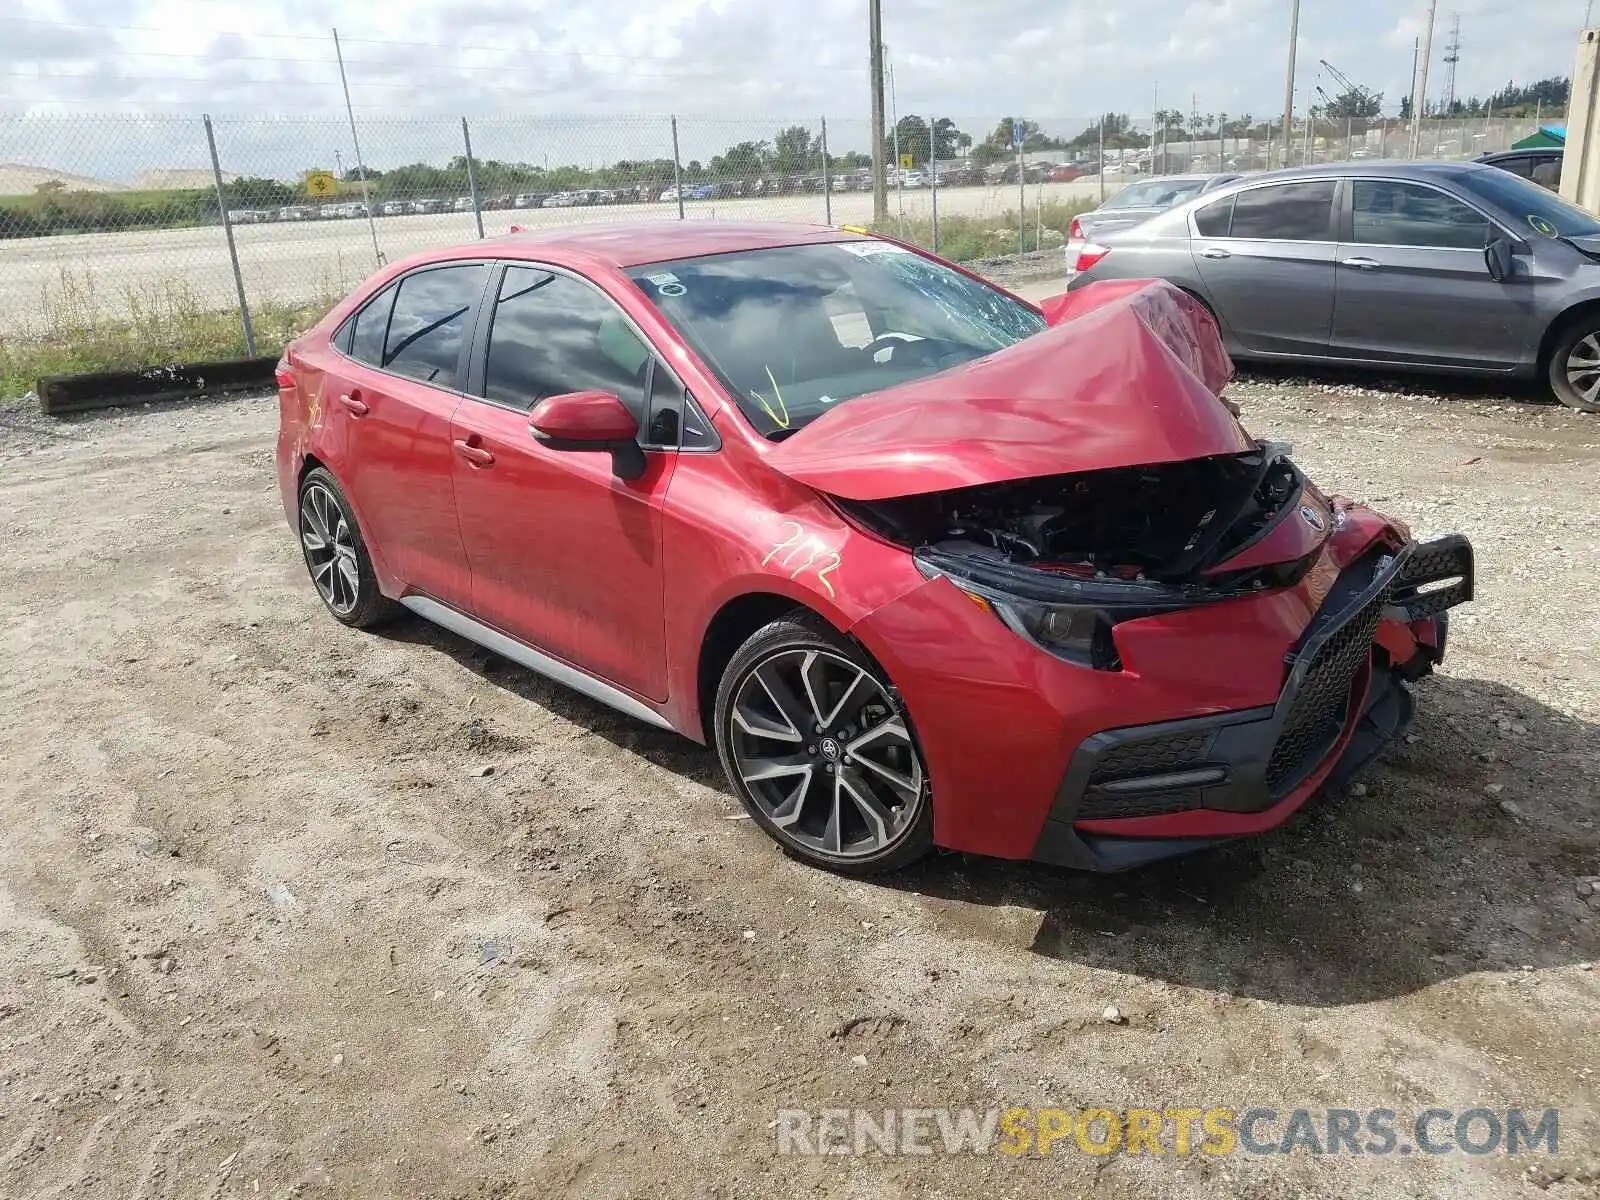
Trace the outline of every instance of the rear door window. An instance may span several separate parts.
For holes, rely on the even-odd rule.
[[[1269,185],[1241,192],[1234,197],[1230,236],[1236,239],[1311,241],[1330,241],[1336,182],[1327,180]]]
[[[389,371],[423,382],[451,388],[456,384],[461,355],[471,328],[473,314],[487,281],[487,264],[465,264],[458,266],[426,269],[407,276],[400,282],[388,326],[382,366]],[[363,333],[360,322],[355,333],[359,342]]]

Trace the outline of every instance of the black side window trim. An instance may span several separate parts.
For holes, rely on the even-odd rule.
[[[345,331],[353,332],[359,317],[371,305],[390,293],[397,302],[400,289],[405,280],[432,270],[479,266],[487,268],[485,290],[492,281],[498,286],[498,274],[494,269],[496,263],[491,259],[473,258],[452,260],[425,264],[392,279],[349,316],[331,341],[335,349],[349,361],[389,377],[455,394],[463,394],[462,385],[477,329],[481,322],[487,291],[480,292],[469,318],[469,334],[464,337],[455,372],[449,380],[439,379],[424,381],[354,357],[349,351],[349,339]],[[386,325],[384,343],[386,348],[388,330]],[[393,303],[391,303],[390,322],[393,316]]]

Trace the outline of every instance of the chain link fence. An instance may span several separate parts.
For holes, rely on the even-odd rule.
[[[865,225],[872,223],[871,131],[866,119],[819,116],[788,121],[684,116],[409,118],[275,117],[0,116],[0,375],[8,388],[18,380],[18,346],[29,344],[28,372],[272,352],[382,264],[430,247],[505,233],[600,221],[727,219]],[[1282,163],[1282,148],[1268,128],[1166,131],[1150,143],[1151,121],[1133,121],[1101,147],[1095,117],[1030,121],[1019,154],[1008,122],[901,119],[887,137],[889,230],[966,260],[1055,246],[1075,212],[1091,207],[1140,174],[1258,169]],[[1412,156],[1407,122],[1298,123],[1290,163]],[[1536,121],[1466,119],[1424,122],[1416,156],[1459,159],[1507,147],[1536,128]]]

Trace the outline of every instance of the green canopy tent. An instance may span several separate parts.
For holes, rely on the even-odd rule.
[[[1566,136],[1566,127],[1544,126],[1532,134],[1514,143],[1511,149],[1563,148]]]

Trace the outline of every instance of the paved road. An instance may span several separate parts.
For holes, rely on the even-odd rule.
[[[229,308],[236,300],[222,229],[211,227],[68,236],[0,242],[0,333],[47,332],[47,296],[59,295],[65,284],[91,284],[95,305],[107,316],[122,314],[136,301],[150,302],[180,282],[206,307]],[[365,220],[332,220],[238,226],[235,232],[251,303],[269,300],[307,301],[341,296],[374,269],[372,234]],[[443,243],[471,239],[477,234],[472,213],[451,213],[380,218],[375,223],[379,247],[389,260]],[[485,214],[485,228],[492,236],[514,223],[534,228],[590,222],[676,218],[675,203],[612,207],[494,211]],[[690,219],[756,219],[820,223],[827,219],[823,196],[688,202],[685,209]],[[1015,185],[942,190],[938,196],[943,214],[991,215],[1016,210],[1018,195]],[[861,223],[871,220],[871,194],[843,193],[831,197],[832,223]],[[1098,180],[1028,187],[1028,203],[1098,196]],[[932,192],[922,189],[890,193],[890,212],[925,217],[931,209]]]

